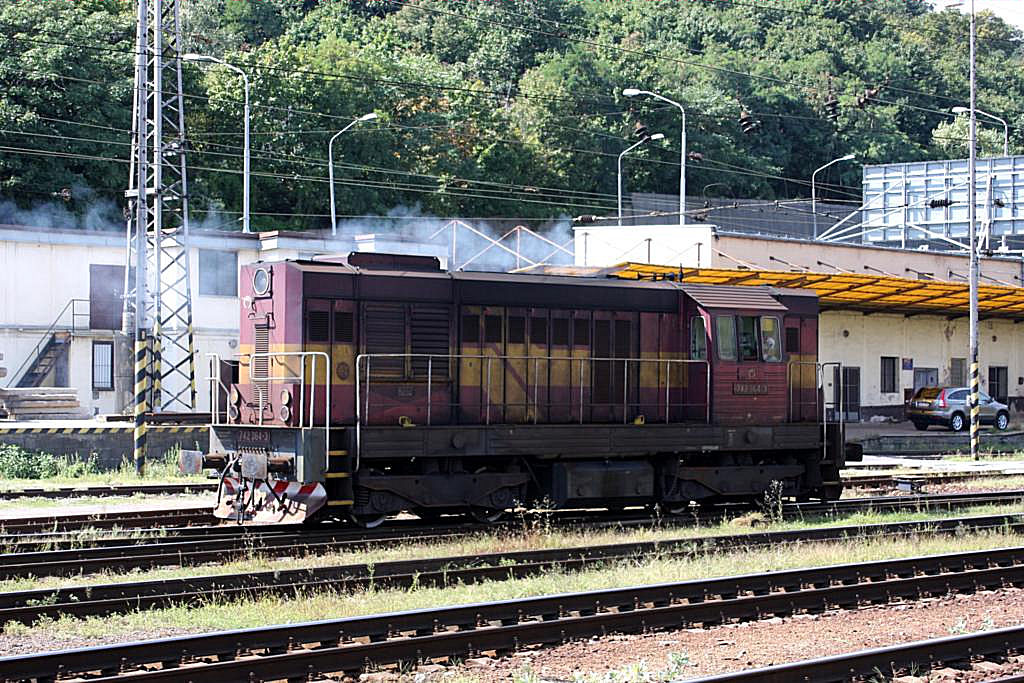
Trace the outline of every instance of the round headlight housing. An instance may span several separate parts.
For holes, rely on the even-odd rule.
[[[228,408],[228,416],[231,422],[238,422],[240,415],[240,410],[238,406],[234,405],[230,405]]]
[[[229,395],[230,403],[236,405],[241,402],[241,398],[239,390],[235,385],[230,388]]]
[[[252,287],[254,295],[259,297],[268,296],[271,290],[271,274],[269,269],[265,268],[258,268],[253,272],[252,281]]]
[[[285,389],[280,392],[280,403],[285,406],[291,405],[292,397],[290,390]]]
[[[287,405],[282,405],[279,409],[279,416],[282,422],[288,423],[292,417],[292,413],[291,408]]]

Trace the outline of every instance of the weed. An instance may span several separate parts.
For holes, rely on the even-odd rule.
[[[776,480],[771,480],[763,495],[763,499],[760,503],[760,507],[767,518],[773,522],[781,522],[783,518],[784,499],[783,494],[783,482]]]

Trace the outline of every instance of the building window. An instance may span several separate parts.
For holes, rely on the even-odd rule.
[[[880,388],[881,393],[898,393],[899,389],[899,358],[895,357],[881,357]]]
[[[113,376],[113,342],[105,341],[94,341],[92,345],[92,386],[95,391],[108,391],[114,389]]]
[[[951,358],[950,367],[950,384],[953,386],[965,386],[967,383],[966,368],[966,358]]]
[[[202,295],[234,297],[238,295],[238,269],[237,256],[236,252],[209,250],[199,250],[199,294]]]
[[[1006,403],[1008,399],[1008,368],[1005,366],[990,366],[988,370],[988,394],[996,400],[1002,403]]]

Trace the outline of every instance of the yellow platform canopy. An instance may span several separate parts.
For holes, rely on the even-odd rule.
[[[605,275],[626,279],[669,280],[695,284],[713,284],[807,289],[817,293],[822,309],[957,316],[968,315],[969,291],[968,282],[953,282],[858,273],[821,273],[742,269],[684,268],[637,263],[625,263],[600,271]],[[979,311],[982,318],[1024,319],[1024,288],[987,284],[979,286]]]

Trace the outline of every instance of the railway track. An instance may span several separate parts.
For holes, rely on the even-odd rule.
[[[77,514],[69,515],[52,515],[40,517],[12,518],[0,520],[0,534],[6,537],[61,532],[71,532],[92,529],[100,530],[107,529],[150,529],[166,527],[178,527],[196,524],[209,525],[217,521],[208,508],[168,509]]]
[[[87,497],[100,497],[131,496],[139,494],[160,495],[192,494],[198,493],[213,492],[217,491],[217,483],[195,482],[194,483],[162,484],[124,485],[69,487],[51,489],[37,488],[28,488],[0,492],[0,500],[15,500],[29,498],[40,498],[57,499]]]
[[[465,656],[487,651],[508,652],[527,645],[552,644],[614,632],[633,632],[715,625],[726,622],[858,606],[1024,584],[1024,548],[1012,548],[864,563],[556,595],[230,631],[0,658],[0,674],[7,680],[40,679],[96,674],[93,683],[125,676],[134,681],[232,681],[305,679],[336,672],[359,672],[367,666]],[[1024,644],[1024,628],[976,635],[992,650]],[[778,677],[751,680],[791,681],[803,679]],[[808,678],[817,681],[835,680],[823,676]]]
[[[840,683],[858,676],[870,676],[914,669],[921,671],[952,663],[975,661],[983,657],[1004,657],[1010,652],[1024,648],[1024,627],[1020,626],[921,641],[859,651],[851,653],[687,680],[691,683],[791,683],[795,681],[813,681],[817,683]],[[1012,675],[995,679],[989,679],[989,683],[1024,683],[1024,675]]]
[[[204,576],[174,579],[0,593],[0,623],[11,621],[31,624],[44,617],[108,615],[136,610],[179,605],[196,605],[209,601],[268,595],[289,597],[325,589],[343,592],[371,587],[406,588],[413,586],[443,586],[533,576],[555,569],[577,571],[607,563],[654,556],[677,557],[712,550],[761,547],[809,541],[835,541],[858,537],[890,537],[924,533],[945,534],[1002,529],[1024,534],[1024,514],[983,516],[933,521],[906,522],[675,539],[646,542],[458,556],[375,563],[372,567],[362,564]]]
[[[473,525],[424,526],[415,520],[404,520],[402,524],[373,531],[341,527],[242,528],[227,526],[177,530],[175,534],[156,538],[98,539],[85,547],[41,549],[44,545],[23,541],[8,547],[16,551],[0,555],[0,579],[49,576],[66,576],[99,572],[174,566],[191,566],[237,559],[252,554],[268,557],[313,555],[395,544],[412,538],[440,542],[484,531],[498,531],[501,527]],[[1024,491],[988,493],[868,498],[792,505],[784,508],[784,515],[792,518],[825,517],[846,514],[864,509],[885,510],[909,510],[953,509],[989,504],[1002,504],[1020,501]],[[656,521],[648,515],[640,514],[625,518],[587,520],[576,514],[557,517],[557,525],[567,527],[584,525],[589,528],[647,526]],[[661,520],[663,524],[687,525],[691,520],[684,517]],[[723,514],[716,511],[695,521],[716,521]]]
[[[858,476],[853,476],[843,479],[843,484],[849,488],[859,488],[889,486],[895,486],[904,481],[916,486],[944,484],[975,480],[997,480],[1012,476],[1001,472],[959,472],[957,473],[925,474]]]

